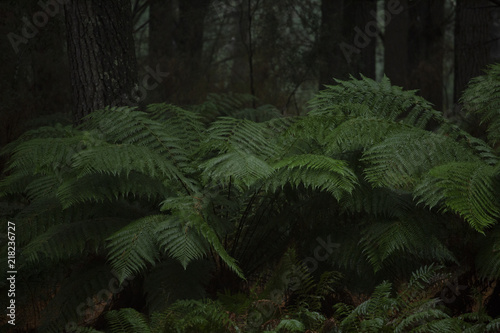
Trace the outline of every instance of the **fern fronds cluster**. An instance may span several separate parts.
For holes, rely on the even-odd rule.
[[[11,217],[23,231],[18,241],[22,268],[33,273],[40,264],[47,268],[69,262],[68,272],[59,267],[49,279],[61,287],[53,301],[64,303],[65,313],[46,315],[48,328],[70,318],[84,324],[84,318],[75,311],[81,299],[58,301],[67,286],[79,285],[85,266],[111,273],[121,284],[137,276],[149,311],[170,311],[165,318],[184,330],[198,328],[225,329],[234,324],[217,302],[195,299],[206,297],[207,285],[219,292],[218,279],[229,280],[233,290],[278,263],[291,247],[297,248],[298,256],[313,259],[315,264],[300,288],[292,290],[297,302],[290,305],[288,317],[270,317],[269,329],[299,331],[306,327],[319,327],[326,319],[319,311],[324,301],[328,272],[341,271],[352,288],[371,280],[370,287],[388,277],[409,278],[410,272],[426,264],[456,265],[477,260],[480,277],[497,277],[500,260],[497,253],[496,225],[500,216],[500,170],[495,130],[496,102],[497,66],[486,75],[473,81],[463,100],[467,108],[491,123],[488,142],[475,138],[450,122],[421,97],[390,84],[386,77],[380,83],[369,79],[340,81],[320,92],[310,104],[311,111],[305,116],[284,118],[271,106],[250,107],[256,101],[245,95],[210,95],[206,103],[188,108],[158,103],[141,110],[129,107],[106,108],[91,113],[81,125],[45,127],[27,133],[3,150],[10,157],[5,176],[0,183],[0,200],[18,202],[21,208]],[[379,284],[371,300],[354,310],[344,306],[344,326],[359,329],[395,327],[402,331],[424,323],[429,330],[452,328],[457,323],[430,298],[408,305],[392,294],[392,283]],[[131,322],[125,320],[128,310],[118,310],[107,317],[117,331],[151,326],[150,318],[130,313]],[[85,292],[91,297],[93,292],[107,282],[97,278]],[[182,308],[192,314],[192,322],[178,315]],[[464,256],[462,245],[460,241],[475,252]],[[202,275],[198,278],[188,277],[188,272]],[[116,296],[112,295],[108,306],[113,306]],[[489,241],[479,242],[484,233]]]

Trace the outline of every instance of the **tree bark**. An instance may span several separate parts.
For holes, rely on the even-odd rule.
[[[407,87],[408,73],[408,39],[409,19],[408,0],[402,0],[401,5],[404,10],[399,14],[391,16],[391,21],[386,24],[384,39],[385,57],[385,73],[390,80],[392,84],[403,87]],[[391,0],[386,0],[386,9]]]
[[[323,0],[321,4],[321,22],[318,51],[319,55],[319,78],[320,90],[326,84],[334,84],[334,78],[342,79],[348,77],[348,64],[349,58],[345,58],[339,46],[342,42],[350,43],[350,41],[342,39],[342,32],[344,4],[344,0]]]
[[[376,38],[372,37],[362,37],[359,40],[358,36],[363,35],[365,28],[369,22],[376,20],[370,13],[376,9],[376,2],[367,0],[323,0],[321,4],[322,22],[321,22],[318,51],[319,55],[319,76],[320,90],[324,84],[334,84],[334,78],[339,79],[348,79],[350,74],[359,77],[360,74],[373,78],[375,74],[375,48]]]
[[[165,71],[170,71],[175,66],[174,61],[174,42],[175,16],[175,8],[173,0],[150,0],[149,45],[149,62],[153,69],[157,66]],[[152,93],[151,100],[155,102],[164,101],[172,95],[174,89],[173,84],[170,79],[159,83],[159,87],[150,92]]]
[[[466,0],[457,0],[455,35],[455,77],[454,98],[456,103],[459,100],[469,81],[474,77],[482,74],[482,71],[491,61],[490,53],[491,49],[491,27],[492,21],[490,17],[492,4],[486,0],[478,0],[474,1]]]
[[[416,4],[409,7],[410,24],[408,38],[409,42],[408,49],[409,81],[407,87],[409,89],[418,89],[421,96],[422,96],[435,105],[437,109],[442,109],[443,103],[443,78],[444,32],[445,25],[444,12],[444,1],[424,0]]]
[[[181,103],[190,103],[196,95],[198,84],[202,76],[202,60],[204,40],[204,21],[210,4],[210,0],[183,0],[179,2],[179,18],[177,26],[175,30],[174,37],[177,48],[176,53],[177,58],[178,76],[180,79],[178,90],[179,99]]]
[[[132,30],[131,5],[129,0],[71,0],[65,6],[65,16],[67,31],[67,40],[71,74],[74,113],[75,121],[79,122],[85,116],[91,112],[109,105],[130,105],[140,97],[137,82],[137,67]]]

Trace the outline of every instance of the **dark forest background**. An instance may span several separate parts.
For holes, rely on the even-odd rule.
[[[293,115],[305,113],[304,103],[326,84],[333,84],[335,79],[348,79],[350,75],[380,79],[383,74],[387,75],[393,84],[409,89],[418,89],[419,93],[447,115],[464,120],[457,101],[467,82],[500,57],[500,11],[495,0],[455,1],[408,0],[394,1],[404,9],[391,17],[376,37],[360,38],[363,47],[356,52],[343,52],[341,45],[355,46],[355,40],[370,22],[376,21],[373,14],[379,9],[389,10],[383,1],[354,0],[304,1],[283,0],[279,1],[246,0],[242,1],[192,0],[188,1],[132,1],[133,33],[137,65],[126,65],[142,79],[149,68],[164,73],[157,84],[140,101],[145,104],[167,101],[179,105],[192,104],[202,101],[211,93],[237,92],[253,94],[263,103],[273,104],[284,114]],[[12,141],[36,118],[58,113],[70,114],[75,108],[71,98],[72,88],[83,90],[71,83],[71,68],[68,51],[75,38],[68,30],[61,6],[55,1],[57,13],[46,21],[39,17],[40,27],[31,25],[27,30],[29,38],[23,39],[22,31],[27,21],[32,23],[34,14],[43,10],[44,1],[4,1],[0,2],[1,24],[1,87],[2,101],[0,117],[1,130],[0,146]],[[8,39],[9,32],[18,35]]]
[[[500,0],[0,0],[0,217],[17,222],[18,289],[18,330],[24,332],[420,332],[500,332],[500,226],[500,166],[499,162],[500,48]],[[305,266],[314,253],[314,269]],[[2,316],[0,329],[11,329]]]

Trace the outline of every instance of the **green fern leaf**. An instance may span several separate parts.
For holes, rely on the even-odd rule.
[[[459,214],[475,229],[480,232],[496,223],[500,215],[500,206],[498,200],[498,196],[499,180],[497,175],[498,171],[496,168],[480,162],[474,163],[451,163],[439,166],[432,169],[420,185],[415,188],[415,196],[420,198],[419,203],[424,203],[431,208],[439,204],[444,211],[451,210]]]
[[[135,333],[140,332],[149,333],[153,333],[145,316],[138,312],[134,309],[128,308],[124,308],[119,310],[110,311],[106,313],[106,318],[109,324],[112,333]]]
[[[166,218],[164,215],[152,215],[137,220],[116,232],[108,238],[108,257],[113,268],[119,272],[119,279],[121,283],[126,278],[140,272],[146,268],[147,264],[154,264],[157,257],[157,252],[156,237],[154,231],[160,223],[164,222]]]

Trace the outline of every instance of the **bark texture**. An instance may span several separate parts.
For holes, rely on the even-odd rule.
[[[137,67],[132,30],[131,8],[129,0],[71,0],[65,6],[65,17],[66,21],[68,53],[70,62],[74,115],[77,122],[91,112],[109,105],[131,105],[140,93],[137,84]]]
[[[486,0],[457,0],[455,36],[455,102],[459,99],[471,78],[483,74],[482,70],[491,62],[490,52],[492,44],[491,42],[492,22],[491,15],[493,12],[491,3]]]

